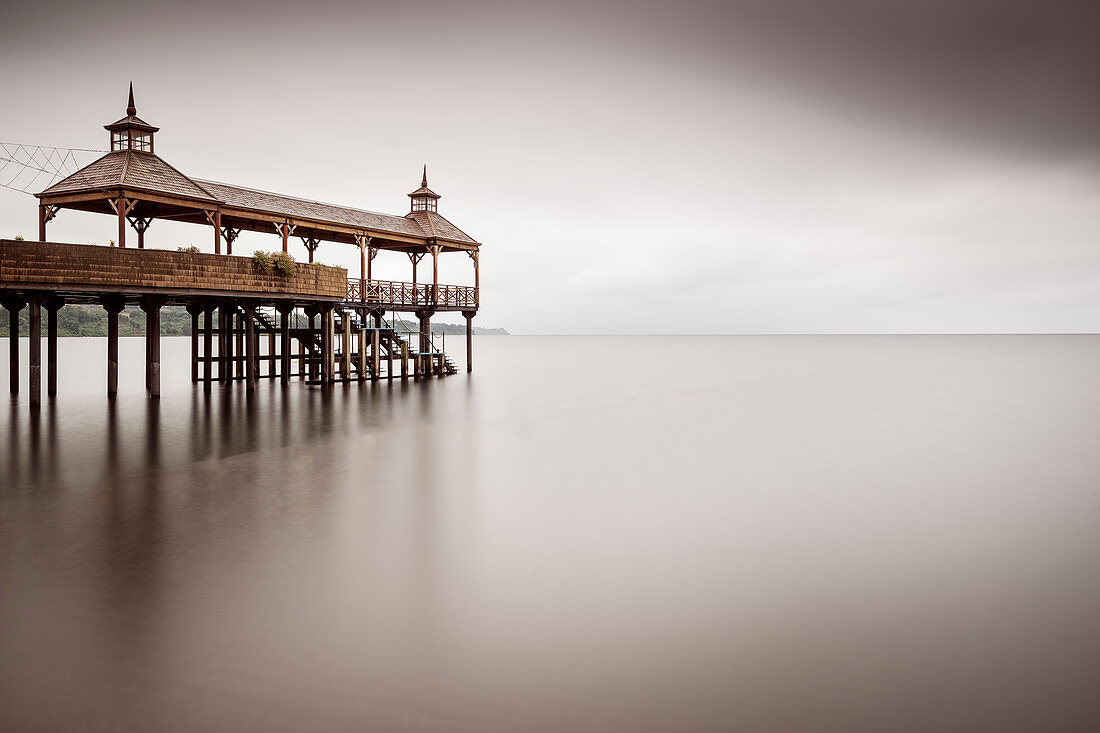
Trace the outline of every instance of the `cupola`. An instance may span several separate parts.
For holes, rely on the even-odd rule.
[[[440,196],[427,187],[426,166],[425,164],[420,188],[408,194],[411,200],[411,212],[426,211],[437,212],[437,202]]]
[[[129,91],[128,104],[125,117],[113,123],[104,126],[110,133],[111,152],[131,150],[150,153],[154,152],[154,134],[160,129],[153,126],[136,116],[133,88],[131,81]]]

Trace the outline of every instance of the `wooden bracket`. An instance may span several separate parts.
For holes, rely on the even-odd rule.
[[[150,225],[153,217],[127,217],[128,221],[134,229],[140,233],[144,233]]]
[[[50,204],[46,204],[42,206],[43,223],[47,223],[53,220],[56,216],[60,208],[58,205]]]
[[[122,213],[125,217],[135,207],[138,202],[136,199],[130,200],[120,196],[115,198],[108,198],[107,200],[113,211],[117,214],[119,213],[119,207],[121,203],[123,209]]]
[[[315,251],[318,247],[320,242],[319,238],[313,237],[308,237],[302,236],[301,238],[306,248],[311,252]]]
[[[242,229],[227,226],[222,227],[223,236],[227,243],[231,245],[239,235]]]
[[[412,252],[408,252],[407,254],[414,265],[418,264],[426,255],[428,253],[420,252],[422,253]]]

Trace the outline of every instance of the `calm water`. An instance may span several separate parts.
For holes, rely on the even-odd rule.
[[[239,385],[205,396],[188,382],[187,339],[165,339],[164,395],[158,405],[143,398],[141,340],[123,340],[122,390],[114,410],[104,400],[103,340],[62,339],[60,397],[32,419],[23,396],[0,413],[0,730],[335,731],[1100,730],[1100,337],[480,337],[475,374],[416,384],[281,389],[266,383],[250,398]],[[6,343],[0,346],[0,374],[6,382]]]

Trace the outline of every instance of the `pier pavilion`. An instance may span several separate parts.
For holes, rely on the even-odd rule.
[[[138,117],[131,84],[125,117],[105,126],[111,147],[104,156],[38,193],[38,241],[0,240],[0,302],[10,313],[10,390],[20,390],[18,316],[23,307],[30,309],[29,385],[31,406],[41,402],[41,310],[47,313],[47,393],[56,394],[57,310],[66,303],[99,304],[109,313],[107,395],[117,393],[118,313],[128,306],[139,306],[146,314],[146,386],[151,397],[160,394],[159,315],[163,305],[185,305],[192,318],[191,377],[209,390],[212,381],[242,381],[252,390],[258,378],[303,379],[326,386],[336,382],[449,375],[458,371],[431,334],[430,317],[443,310],[461,313],[466,321],[467,371],[472,370],[472,321],[479,308],[479,243],[438,213],[439,194],[429,189],[425,165],[420,186],[410,194],[410,211],[402,216],[319,202],[185,175],[157,154],[155,137],[159,129]],[[117,247],[48,242],[47,225],[64,210],[106,214],[118,219]],[[241,231],[265,232],[279,238],[283,254],[291,237],[301,238],[308,252],[308,263],[296,263],[292,277],[265,269],[251,257],[233,256],[233,245]],[[145,234],[157,219],[189,222],[210,227],[213,254],[146,249]],[[360,255],[359,278],[349,278],[345,269],[312,263],[320,243],[356,246]],[[439,256],[458,253],[472,260],[474,286],[440,284],[438,277]],[[372,261],[382,252],[398,253],[411,263],[411,281],[401,282],[372,279]],[[414,335],[402,334],[395,314],[415,314],[419,329]],[[418,282],[418,264],[431,257],[431,283]],[[137,238],[127,240],[131,227]]]

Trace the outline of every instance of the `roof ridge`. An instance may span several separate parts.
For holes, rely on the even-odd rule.
[[[426,216],[429,228],[429,231],[432,237],[438,237],[438,232],[432,219],[430,211],[424,211],[415,213],[422,213]]]
[[[122,168],[119,177],[119,182],[120,186],[124,186],[126,182],[126,177],[128,170],[132,150],[128,148],[125,152]]]
[[[194,179],[206,183],[224,186],[293,200],[302,202],[351,210],[374,215],[401,218],[401,216],[378,211],[363,209],[356,207],[313,199],[309,199],[277,192],[207,179]]]

